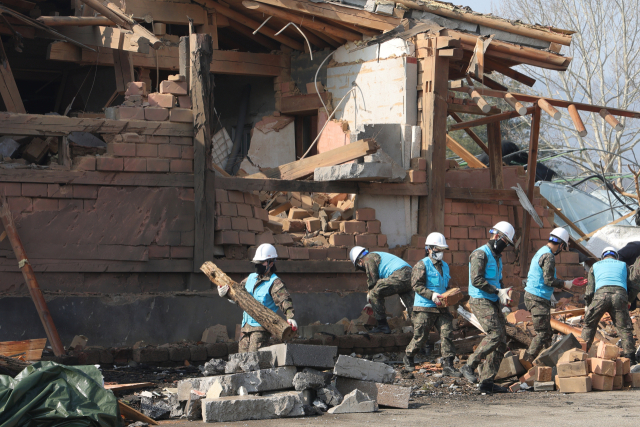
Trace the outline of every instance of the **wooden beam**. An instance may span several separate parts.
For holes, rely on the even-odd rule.
[[[617,132],[623,131],[624,127],[608,110],[603,108],[599,111],[599,115]]]
[[[525,85],[531,87],[535,84],[536,80],[507,66],[494,61],[489,58],[485,58],[485,65],[489,68],[504,75]]]
[[[27,12],[32,10],[36,5],[36,3],[24,0],[2,0],[1,3],[9,7]]]
[[[473,141],[474,140],[487,155],[489,154],[489,149],[475,132],[468,128],[463,129]],[[449,110],[448,113],[457,123],[461,123],[464,121],[454,112]]]
[[[282,114],[297,114],[309,112],[317,112],[317,110],[323,108],[317,93],[312,94],[296,95],[281,98],[281,105],[280,110]],[[330,103],[331,97],[331,92],[321,92],[320,95],[325,103],[325,105]]]
[[[70,43],[60,41],[50,43],[47,48],[46,59],[70,62],[80,63],[82,60],[82,49],[79,47]]]
[[[584,237],[585,233],[578,227],[565,215],[561,212],[561,210],[554,206],[551,202],[547,200],[547,204],[555,213],[557,215],[572,229],[582,237]]]
[[[1,40],[0,41],[0,95],[7,111],[15,113],[26,113],[26,111],[19,92]]]
[[[447,126],[449,132],[457,130],[469,128],[479,126],[511,119],[520,115],[517,111],[510,111],[491,116],[481,118],[469,121],[459,123]],[[534,110],[534,107],[529,107],[527,110],[527,114],[532,114]]]
[[[214,259],[214,251],[215,193],[214,186],[215,173],[209,170],[207,163],[210,163],[211,153],[211,139],[213,123],[213,78],[210,74],[210,65],[213,52],[212,37],[208,34],[191,34],[189,38],[190,44],[190,70],[191,100],[194,119],[194,175],[195,235],[193,271],[197,273],[204,262]]]
[[[193,25],[202,25],[206,23],[206,12],[203,7],[195,3],[161,2],[150,0],[128,0],[122,3],[124,6],[123,12],[134,19],[146,22],[159,22],[168,24],[189,25],[189,19],[193,20]]]
[[[132,408],[118,400],[117,402],[120,414],[126,418],[135,421],[140,421],[152,425],[159,425],[156,421],[151,418]]]
[[[287,9],[305,13],[315,16],[357,25],[363,27],[382,31],[391,30],[399,25],[400,19],[372,13],[360,9],[343,7],[329,3],[315,3],[304,0],[260,0],[260,2]]]
[[[568,109],[571,119],[577,132],[580,137],[584,137],[588,134],[585,126],[574,104],[570,104],[567,109]]]
[[[205,6],[214,10],[218,13],[236,21],[250,28],[254,31],[260,27],[261,23],[255,21],[249,18],[245,15],[230,8],[222,5],[212,0],[202,0]],[[304,52],[304,48],[303,44],[287,36],[281,35],[276,36],[276,31],[265,25],[260,28],[259,32],[295,50],[302,52]]]
[[[540,99],[537,103],[542,110],[543,110],[553,118],[556,120],[560,120],[562,116],[562,114],[555,108],[546,101],[544,99]]]
[[[148,39],[135,35],[132,31],[124,30],[118,28],[102,26],[93,26],[69,27],[65,26],[56,30],[68,37],[87,45],[116,49],[133,52],[148,53],[150,47]]]
[[[114,62],[114,72],[116,83],[116,90],[121,94],[125,93],[129,83],[135,81],[132,56],[131,52],[121,50],[124,44],[125,35],[121,33],[119,35],[119,48],[112,51]]]
[[[514,98],[512,94],[508,93],[505,96],[504,100],[516,111],[522,116],[523,116],[527,115],[527,111],[526,107]]]
[[[501,135],[500,130],[500,122],[495,122],[487,125],[487,131],[489,150],[489,157],[490,179],[492,189],[503,189],[504,187],[502,163],[503,165],[502,156]]]
[[[229,19],[229,27],[235,31],[254,41],[259,44],[268,49],[273,50],[279,50],[280,45],[273,40],[259,33],[255,34],[251,31],[251,29],[234,20]]]
[[[333,48],[336,48],[340,46],[345,43],[340,43],[326,34],[315,30],[309,29],[307,30],[321,39],[324,40],[327,45]]]
[[[475,80],[481,83],[490,88],[498,90],[504,90],[504,91],[508,90],[508,88],[492,79],[488,76],[485,73],[482,78],[480,78],[474,73],[469,73],[470,76]]]
[[[446,139],[447,148],[448,148],[465,161],[470,168],[486,168],[486,166],[460,144],[447,134]]]
[[[312,192],[335,193],[364,194],[388,196],[392,195],[399,196],[425,196],[429,193],[426,184],[396,183],[375,183],[344,181],[319,181],[297,180],[255,179],[232,177],[226,178],[220,177],[216,177],[215,188],[245,192],[256,191]]]
[[[447,107],[449,112],[450,112],[479,115],[487,116],[499,114],[502,112],[498,107],[493,106],[488,113],[484,113],[478,106],[474,105],[470,105],[449,103]],[[417,88],[421,91],[422,87]]]
[[[72,26],[76,27],[93,26],[116,26],[116,24],[108,18],[104,16],[94,16],[96,17],[88,16],[42,16],[36,19],[48,26],[54,27],[63,26]]]
[[[277,179],[297,179],[305,177],[312,174],[316,168],[341,164],[369,154],[375,153],[379,147],[374,139],[365,139],[336,148],[323,153],[286,164],[274,168],[266,169],[261,172],[247,176],[248,179],[268,178]]]
[[[305,27],[329,34],[351,41],[362,40],[362,35],[355,32],[333,26],[320,21],[311,20],[307,17],[292,13],[280,8],[271,6],[266,4],[253,1],[243,1],[242,5],[248,9],[265,13],[263,14],[279,17],[287,21],[292,22],[303,28]]]
[[[113,120],[103,119],[73,118],[64,116],[48,115],[19,114],[0,112],[0,130],[9,135],[59,136],[66,135],[72,132],[85,132],[105,134],[136,133],[144,135],[193,137],[193,125],[185,123],[159,122],[136,120]]]
[[[536,172],[538,153],[538,147],[540,128],[540,117],[541,111],[540,107],[536,104],[533,111],[530,134],[529,150],[527,172],[527,196],[530,201],[533,201],[536,176]],[[530,233],[532,217],[523,208],[523,233],[520,248],[520,257],[521,277],[525,277],[528,271],[527,265],[528,261]]]
[[[352,24],[348,23],[344,21],[326,18],[323,19],[333,25],[361,33],[363,35],[371,37],[380,35],[380,31],[364,27],[360,25]]]
[[[444,210],[446,159],[446,126],[447,116],[448,76],[449,58],[435,55],[437,47],[436,37],[428,37],[431,46],[430,55],[421,60],[423,73],[422,78],[423,93],[422,98],[422,138],[421,155],[427,159],[427,182],[429,195],[419,198],[418,227],[418,234],[425,235],[432,232],[444,233]]]
[[[488,114],[491,109],[491,107],[482,97],[475,89],[474,87],[469,87],[468,89],[468,93],[470,97],[476,104],[481,111],[486,114],[487,112]]]
[[[597,233],[597,232],[610,225],[614,225],[632,216],[637,212],[633,211],[613,221],[608,224],[593,231],[583,236],[577,240],[578,243],[590,238]]]
[[[113,186],[137,186],[160,187],[178,187],[193,188],[193,178],[191,174],[161,173],[140,173],[120,172],[116,173],[95,171],[75,171],[53,170],[23,168],[25,169],[0,169],[0,182],[18,182],[31,183],[92,185]]]

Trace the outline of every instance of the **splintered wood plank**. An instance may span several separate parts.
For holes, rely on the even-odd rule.
[[[120,49],[133,52],[149,53],[149,40],[135,35],[131,32],[108,26],[85,26],[81,27],[73,26],[64,26],[55,30],[62,34],[86,45],[115,49]],[[120,43],[121,34],[124,39],[124,43]]]
[[[118,401],[118,405],[121,415],[127,419],[135,421],[140,421],[148,424],[155,425],[159,424],[153,419],[130,407],[119,400]]]
[[[12,72],[4,50],[4,47],[0,39],[0,58],[4,60],[0,62],[0,95],[8,112],[22,113],[26,112],[21,98]]]
[[[285,55],[278,55],[254,53],[214,50],[212,57],[210,71],[215,74],[251,75],[254,76],[279,76],[286,67],[285,59]]]
[[[20,354],[26,360],[33,361],[37,361],[41,359],[42,353],[47,341],[46,337],[41,339],[36,339],[17,341],[0,342],[0,355],[8,357]]]
[[[116,384],[105,384],[104,387],[106,390],[110,390],[114,392],[129,390],[150,387],[155,387],[155,383],[149,382],[144,382],[140,383]]]
[[[463,159],[467,163],[470,168],[486,168],[486,166],[480,161],[474,155],[468,151],[461,145],[451,137],[447,134],[447,148],[448,148]]]

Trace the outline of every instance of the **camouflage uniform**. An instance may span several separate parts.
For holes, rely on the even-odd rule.
[[[404,267],[395,271],[388,277],[384,279],[379,279],[379,266],[381,262],[381,257],[374,253],[370,253],[362,258],[367,278],[367,283],[369,291],[369,298],[376,320],[386,320],[385,297],[398,294],[404,304],[410,319],[411,318],[413,303],[413,296],[411,286],[411,267]]]
[[[265,346],[271,337],[270,333],[260,326],[255,327],[247,324],[241,330],[241,338],[239,344],[239,353],[255,352],[260,348]],[[285,315],[288,320],[294,318],[294,310],[292,300],[290,295],[281,279],[279,277],[274,281],[270,291],[271,296],[276,304]],[[264,276],[259,276],[255,286],[258,286],[261,282],[269,280],[271,272]],[[246,286],[246,278],[240,283],[243,288]]]
[[[631,269],[627,267],[627,281],[629,293],[623,288],[619,286],[604,286],[595,291],[595,278],[592,266],[588,275],[588,282],[585,291],[585,300],[588,304],[585,314],[584,320],[585,324],[581,336],[583,340],[587,342],[587,350],[591,347],[597,331],[597,327],[600,320],[605,313],[609,313],[613,322],[622,341],[623,354],[627,357],[635,353],[635,342],[633,336],[633,325],[630,316],[628,306],[628,301],[632,301],[638,296],[638,290],[635,282],[637,275],[634,265]]]
[[[536,334],[527,350],[527,354],[531,361],[544,349],[550,345],[553,334],[550,323],[551,317],[550,313],[551,305],[551,301],[525,291],[524,303],[527,309],[532,315],[533,326]],[[538,264],[542,269],[544,284],[549,287],[560,288],[564,288],[564,281],[555,277],[555,257],[553,253],[544,253],[539,259]]]
[[[479,373],[479,382],[492,382],[498,371],[505,352],[507,351],[505,318],[501,311],[501,305],[499,300],[495,302],[484,298],[470,298],[469,302],[473,312],[486,334],[485,338],[481,341],[474,353],[469,357],[467,364],[472,370],[476,369],[484,358],[485,362]],[[486,253],[481,250],[475,250],[470,257],[470,276],[472,285],[481,290],[491,294],[498,294],[498,289],[485,280],[485,270],[487,262]],[[495,260],[499,263],[502,255],[494,253],[492,247],[491,250]]]
[[[456,350],[451,338],[453,317],[447,308],[413,306],[413,312],[412,319],[414,330],[414,337],[405,350],[408,356],[414,356],[417,352],[427,341],[431,328],[435,325],[440,332],[441,342],[441,357],[448,357],[455,356]],[[418,294],[431,301],[433,291],[426,288],[426,269],[423,261],[419,261],[413,268],[412,272],[411,283],[413,290]],[[442,276],[442,261],[433,261],[433,265]]]

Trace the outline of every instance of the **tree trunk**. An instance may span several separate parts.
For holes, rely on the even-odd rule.
[[[291,326],[278,315],[260,303],[239,284],[234,281],[215,265],[211,262],[207,261],[200,268],[214,284],[220,287],[228,285],[229,289],[228,295],[234,301],[263,327],[275,337],[283,341],[287,341],[293,338],[296,334],[291,330]]]

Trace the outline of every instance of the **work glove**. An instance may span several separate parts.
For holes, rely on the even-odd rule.
[[[440,306],[442,303],[440,299],[438,298],[442,295],[433,291],[431,299],[437,306]]]
[[[287,321],[288,323],[291,327],[293,332],[296,332],[298,328],[297,323],[296,321],[292,319],[288,319]]]
[[[576,286],[581,287],[587,285],[588,281],[586,278],[582,277],[577,277],[579,278],[574,279],[572,283],[573,283],[573,286]]]
[[[227,285],[223,285],[225,286],[218,287],[218,293],[220,297],[225,297],[229,290],[229,286]]]
[[[569,280],[565,281],[564,282],[564,288],[568,290],[572,288],[573,284],[573,281]]]
[[[509,293],[511,291],[512,287],[511,287],[504,289],[500,289],[498,290],[498,294],[500,301],[503,305],[508,305],[511,301],[511,297]]]
[[[367,293],[367,304],[370,304],[371,303],[370,299],[370,295],[371,294]]]

